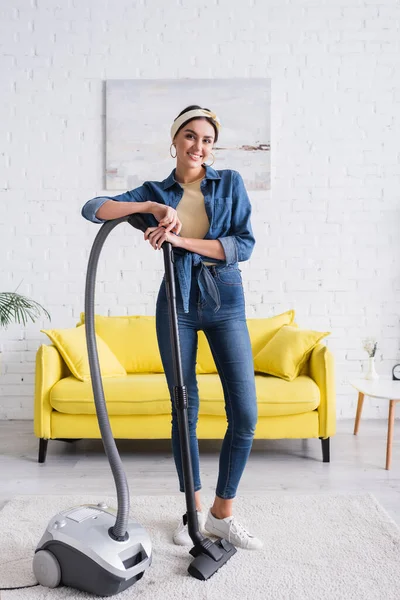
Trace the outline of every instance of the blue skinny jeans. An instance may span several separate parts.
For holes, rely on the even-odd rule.
[[[203,330],[208,341],[223,386],[227,424],[227,430],[221,447],[216,495],[223,499],[231,499],[235,497],[239,483],[251,450],[257,418],[257,409],[253,360],[250,341],[245,316],[245,304],[241,273],[237,266],[213,266],[208,267],[217,285],[221,301],[221,308],[216,312],[202,297],[197,281],[198,267],[193,267],[192,274],[189,313],[184,312],[179,288],[176,280],[176,298],[183,376],[188,394],[188,415],[191,457],[195,491],[201,490],[198,443],[196,433],[199,408],[199,399],[196,375],[197,331]],[[164,279],[159,290],[156,308],[156,325],[159,348],[172,402],[172,449],[179,480],[180,492],[184,492],[184,485],[176,409],[173,402],[173,360],[171,350],[167,297]]]

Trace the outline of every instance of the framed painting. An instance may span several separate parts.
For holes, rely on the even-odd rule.
[[[213,150],[215,156],[214,169],[233,169],[240,172],[248,190],[270,190],[270,122],[271,80],[260,78],[236,78],[230,79],[112,80],[106,81],[106,189],[126,191],[139,186],[146,180],[164,180],[176,165],[169,152],[170,144],[170,128],[173,121],[185,107],[195,104],[215,112],[221,121],[221,129],[219,139]]]

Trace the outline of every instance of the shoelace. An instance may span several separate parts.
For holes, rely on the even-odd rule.
[[[234,520],[236,519],[232,519],[229,530],[229,537],[228,541],[230,541],[231,532],[235,534],[237,534],[240,539],[248,538],[252,538],[253,536],[239,523]]]

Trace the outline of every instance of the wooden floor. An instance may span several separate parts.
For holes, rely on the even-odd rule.
[[[396,421],[393,446],[392,469],[385,471],[387,421],[361,421],[358,437],[353,435],[353,420],[338,421],[338,432],[331,442],[331,463],[322,463],[321,443],[318,439],[255,441],[239,490],[240,495],[284,492],[289,494],[364,492],[371,492],[400,526],[400,423]],[[114,483],[100,441],[83,440],[72,444],[55,441],[49,441],[47,461],[43,464],[37,464],[38,441],[32,433],[32,423],[28,421],[0,421],[0,507],[13,496],[39,494],[69,495],[91,493],[102,495],[115,495]],[[121,440],[118,445],[126,470],[132,494],[153,495],[177,493],[177,478],[168,440],[156,441],[135,441]],[[211,497],[215,489],[220,441],[201,441],[200,446],[203,491]]]

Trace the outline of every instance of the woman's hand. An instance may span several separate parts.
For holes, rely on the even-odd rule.
[[[158,221],[160,226],[164,227],[167,232],[171,231],[177,235],[180,233],[182,226],[177,214],[177,211],[171,207],[161,204],[154,202],[152,204],[151,212]]]
[[[144,239],[149,241],[155,250],[160,250],[163,243],[168,241],[172,246],[179,247],[182,245],[182,238],[181,238],[174,234],[169,232],[166,228],[162,226],[156,227],[151,227],[146,230],[144,234]]]

